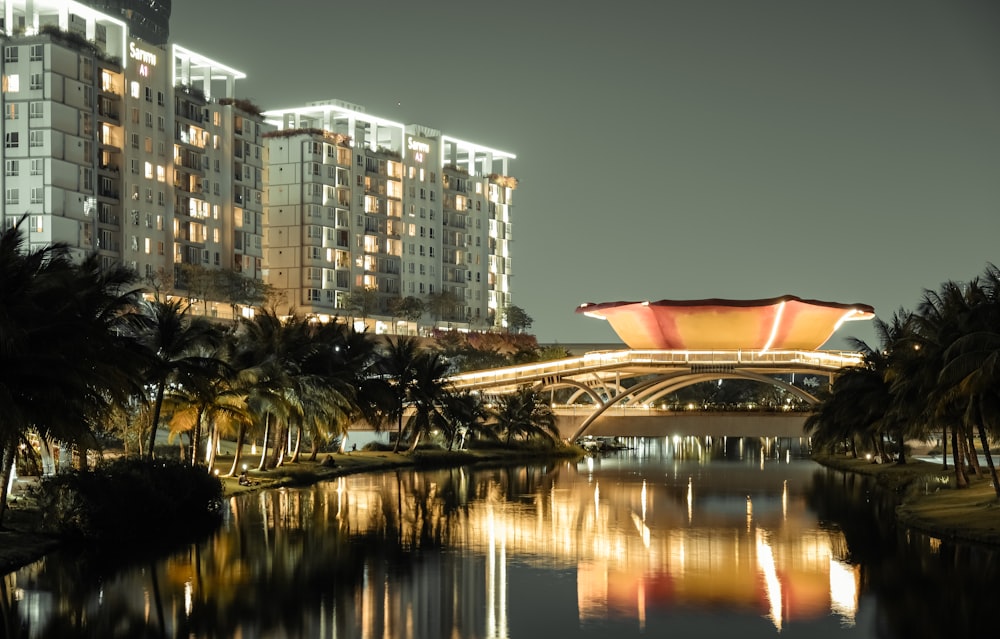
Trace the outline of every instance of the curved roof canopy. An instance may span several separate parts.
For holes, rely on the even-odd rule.
[[[773,298],[748,300],[705,299],[701,300],[586,303],[579,306],[576,312],[608,321],[621,339],[632,349],[697,350],[815,350],[820,348],[845,321],[871,319],[874,315],[874,307],[864,304],[850,304],[804,299],[789,295]]]

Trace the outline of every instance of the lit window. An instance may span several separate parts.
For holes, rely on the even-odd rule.
[[[133,81],[130,85],[130,93],[131,97],[136,98],[140,98],[140,86],[138,82]],[[137,112],[137,109],[134,111]]]
[[[19,74],[11,74],[9,75],[5,75],[3,79],[3,84],[2,91],[8,93],[15,93],[19,91]]]

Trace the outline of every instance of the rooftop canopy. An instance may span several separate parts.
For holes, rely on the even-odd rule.
[[[774,298],[749,300],[705,299],[701,300],[662,300],[658,301],[589,303],[581,304],[575,312],[608,321],[621,339],[632,349],[683,350],[815,350],[820,348],[845,321],[872,319],[875,308],[865,304],[850,304],[804,299],[789,295]]]

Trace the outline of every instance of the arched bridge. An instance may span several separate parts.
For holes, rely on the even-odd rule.
[[[816,404],[817,398],[801,388],[772,376],[778,374],[800,373],[830,377],[844,367],[860,365],[862,358],[859,353],[812,350],[714,350],[710,351],[672,350],[619,350],[593,352],[577,357],[461,374],[449,378],[452,387],[458,390],[473,390],[488,394],[503,394],[527,385],[540,389],[571,388],[567,404],[573,417],[567,417],[567,409],[557,410],[561,422],[560,429],[568,439],[574,440],[589,432],[593,424],[603,415],[630,413],[632,425],[623,427],[628,431],[613,434],[646,434],[648,427],[638,427],[635,417],[641,413],[647,422],[649,417],[666,417],[653,407],[659,399],[687,386],[716,379],[748,379],[780,387],[810,404]],[[791,427],[800,433],[804,415],[800,415]],[[790,415],[783,415],[781,421],[788,425]]]

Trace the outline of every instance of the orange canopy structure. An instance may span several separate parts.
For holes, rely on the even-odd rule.
[[[850,304],[804,299],[789,295],[774,298],[750,300],[705,299],[680,301],[674,300],[631,302],[584,303],[575,312],[608,321],[621,339],[632,349],[681,350],[815,350],[820,348],[845,321],[871,319],[874,315],[874,307],[864,304]]]

